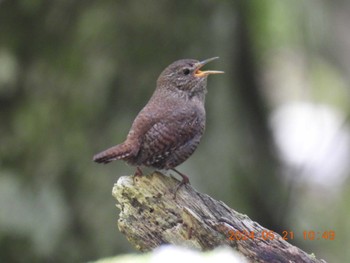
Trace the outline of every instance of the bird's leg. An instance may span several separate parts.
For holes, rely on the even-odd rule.
[[[175,190],[174,198],[176,198],[176,194],[178,190],[179,190],[181,186],[188,184],[190,184],[189,178],[184,174],[173,168],[170,170],[172,170],[178,174],[182,177],[182,181],[178,184]]]
[[[140,167],[138,166],[137,165],[136,170],[134,174],[134,178],[136,176],[142,176],[143,174],[143,173]]]
[[[137,178],[142,176],[143,174],[143,173],[139,166],[138,167],[137,165],[136,170],[134,174],[133,181],[134,185],[136,181],[137,183],[138,179]]]
[[[184,174],[180,172],[174,168],[170,169],[172,170],[178,174],[182,177],[182,181],[179,183],[182,185],[186,184],[190,184],[190,182],[188,176],[187,176]]]

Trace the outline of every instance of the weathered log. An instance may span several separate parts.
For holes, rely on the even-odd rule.
[[[325,262],[324,260],[317,260],[314,255],[310,255],[284,240],[280,235],[261,226],[246,216],[235,211],[222,202],[216,200],[205,194],[199,193],[189,185],[181,187],[174,196],[175,190],[179,182],[175,179],[157,172],[146,176],[124,176],[120,178],[113,188],[113,195],[118,201],[117,207],[121,210],[119,215],[118,226],[120,230],[137,249],[143,251],[149,251],[163,244],[173,244],[204,251],[213,249],[220,246],[229,246],[235,249],[245,256],[250,262],[304,262],[308,263]]]

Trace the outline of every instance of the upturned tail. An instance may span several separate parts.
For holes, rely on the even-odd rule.
[[[98,163],[102,163],[106,164],[112,161],[126,159],[131,156],[133,152],[131,148],[128,144],[123,143],[118,145],[117,145],[110,148],[97,154],[93,157],[93,161],[97,162]]]

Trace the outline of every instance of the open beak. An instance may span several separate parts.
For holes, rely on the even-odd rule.
[[[199,70],[205,65],[210,62],[219,58],[220,57],[212,57],[214,58],[210,58],[197,63],[196,65],[196,69],[194,75],[197,77],[203,77],[207,76],[211,74],[221,74],[225,72],[221,71],[211,70],[203,71]]]

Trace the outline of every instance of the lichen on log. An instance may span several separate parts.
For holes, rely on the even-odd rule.
[[[140,176],[121,176],[111,192],[118,202],[117,206],[120,210],[118,225],[119,229],[136,248],[141,251],[148,251],[158,247],[163,244],[173,244],[203,251],[210,250],[220,246],[229,246],[235,249],[252,262],[288,262],[325,263],[325,260],[319,260],[285,241],[280,235],[261,226],[246,215],[240,214],[221,201],[216,200],[205,194],[197,192],[191,185],[182,186],[175,194],[175,190],[179,182],[175,179],[155,171],[152,175]]]

